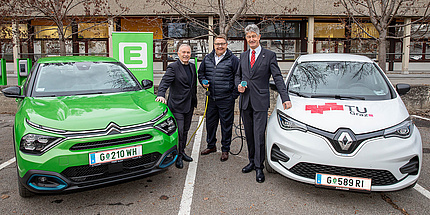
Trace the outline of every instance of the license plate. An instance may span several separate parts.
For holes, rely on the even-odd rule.
[[[89,161],[90,165],[94,165],[104,163],[111,163],[111,162],[123,160],[132,158],[142,156],[142,145],[136,145],[138,146],[134,146],[116,149],[97,152],[91,153],[89,155]]]
[[[326,174],[316,173],[316,178],[315,183],[317,186],[321,186],[332,187],[337,189],[350,190],[354,190],[369,191],[370,193],[371,187],[371,179],[365,178],[352,177],[344,176],[332,175]]]

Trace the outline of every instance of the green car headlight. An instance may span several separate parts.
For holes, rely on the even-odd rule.
[[[170,117],[160,123],[154,126],[154,127],[170,136],[171,135],[175,132],[177,128],[176,123],[173,117]]]
[[[41,155],[42,154],[51,148],[63,138],[42,135],[32,134],[27,134],[21,139],[20,146],[20,150],[23,152],[37,155]]]

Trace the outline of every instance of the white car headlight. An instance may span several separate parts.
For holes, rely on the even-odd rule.
[[[412,120],[409,118],[407,119],[401,123],[390,128],[385,129],[384,132],[384,136],[385,138],[394,137],[407,138],[411,136],[413,123],[412,124]]]
[[[300,122],[295,120],[288,116],[284,113],[278,109],[277,108],[277,112],[278,122],[281,128],[287,130],[299,130],[305,132],[308,130],[306,125]]]

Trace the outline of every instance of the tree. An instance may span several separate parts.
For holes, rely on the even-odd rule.
[[[76,34],[107,22],[108,18],[113,18],[121,15],[127,11],[128,9],[119,4],[117,0],[113,1],[107,0],[0,0],[0,12],[3,20],[12,20],[20,22],[36,18],[44,18],[49,20],[48,25],[52,28],[46,28],[33,33],[35,34],[55,29],[56,29],[58,35],[59,47],[59,52],[62,56],[66,55],[66,40]],[[66,32],[71,32],[72,26],[81,21],[91,23],[97,23],[79,31],[75,31],[69,34]],[[115,6],[116,10],[112,11],[112,3],[116,4]]]
[[[429,18],[429,10],[430,3],[429,1],[423,2],[416,0],[341,0],[334,5],[336,6],[342,5],[346,9],[346,13],[359,28],[361,30],[368,36],[376,40],[378,45],[378,65],[386,72],[386,41],[390,38],[395,38],[397,39],[406,37],[410,37],[413,35],[424,35],[418,30],[424,27]],[[409,35],[391,35],[389,29],[392,28],[397,28],[405,27],[414,24],[420,24],[421,26],[417,28],[417,30]],[[367,32],[362,22],[362,18],[368,18],[379,33],[379,37],[377,39],[368,32]],[[395,18],[402,18],[408,15],[414,15],[415,18],[413,22],[404,24],[395,24]]]

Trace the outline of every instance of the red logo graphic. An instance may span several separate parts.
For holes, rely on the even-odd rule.
[[[306,111],[310,110],[312,114],[313,113],[316,113],[323,114],[324,111],[337,110],[344,110],[343,105],[337,105],[337,103],[325,103],[325,105],[306,105],[305,108]]]

